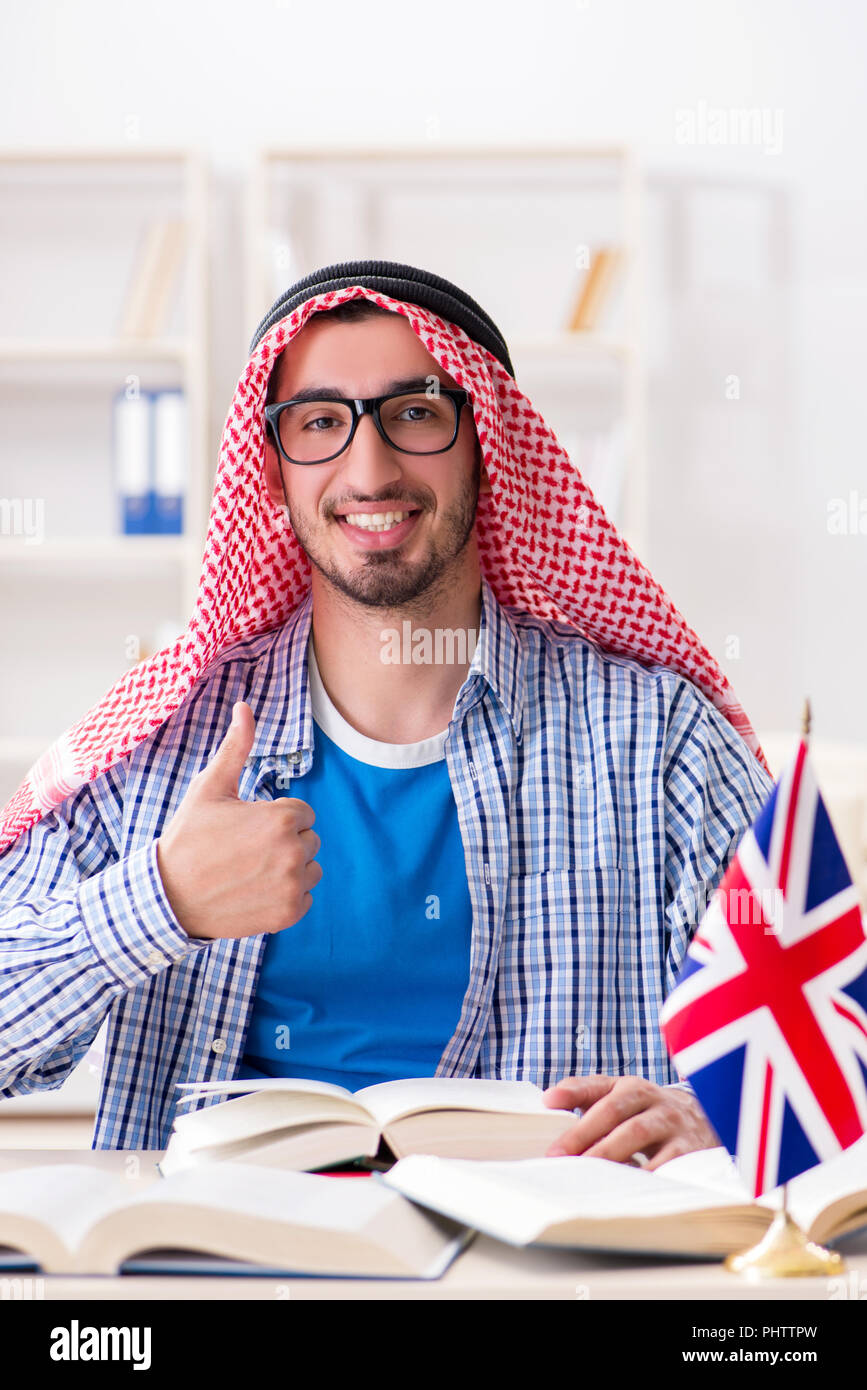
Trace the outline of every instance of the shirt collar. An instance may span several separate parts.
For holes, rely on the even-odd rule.
[[[526,655],[517,627],[508,609],[499,603],[489,582],[482,576],[482,618],[478,644],[469,668],[468,679],[476,672],[487,682],[511,720],[517,741],[521,738]]]
[[[313,725],[306,656],[313,615],[312,589],[291,613],[261,657],[247,699],[257,721],[249,761],[300,754],[313,748]],[[490,687],[513,724],[516,740],[521,737],[526,656],[514,621],[509,611],[500,604],[488,582],[482,575],[481,623],[477,642],[466,679],[456,699],[455,714],[461,713],[476,700],[480,678]]]

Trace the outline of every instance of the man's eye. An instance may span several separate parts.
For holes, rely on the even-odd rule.
[[[319,416],[307,422],[306,429],[313,425],[325,424],[326,425],[335,423],[334,417],[323,416]],[[318,429],[313,432],[323,432]]]

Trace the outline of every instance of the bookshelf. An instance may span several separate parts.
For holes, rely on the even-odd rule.
[[[479,301],[504,334],[515,366],[517,382],[552,427],[616,525],[640,556],[644,554],[646,505],[642,229],[642,180],[632,151],[621,147],[455,150],[430,146],[406,150],[262,150],[250,175],[246,211],[247,252],[246,319],[253,327],[284,289],[319,266],[356,259],[388,259],[420,266],[453,281]],[[623,263],[596,327],[568,332],[574,306],[598,248],[617,246]]]
[[[0,688],[0,800],[6,802],[37,757],[136,661],[157,650],[182,630],[192,610],[198,585],[211,490],[207,443],[207,174],[202,160],[186,151],[123,150],[0,152],[0,288],[4,309],[0,334],[0,408],[4,419],[0,452],[0,624],[11,676]],[[183,391],[187,416],[182,531],[174,535],[123,535],[111,415],[118,392]],[[163,226],[175,230],[174,258],[160,280],[153,252]]]

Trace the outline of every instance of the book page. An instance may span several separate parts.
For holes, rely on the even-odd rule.
[[[134,1198],[134,1205],[145,1212],[150,1204],[210,1208],[218,1218],[220,1212],[230,1212],[269,1222],[298,1223],[308,1228],[362,1230],[368,1222],[394,1205],[395,1194],[380,1188],[368,1178],[343,1179],[257,1166],[228,1160],[175,1173],[150,1186]],[[145,1215],[142,1229],[147,1230]]]
[[[469,1234],[443,1218],[424,1211],[395,1192],[366,1179],[341,1179],[226,1162],[191,1171],[180,1172],[153,1186],[122,1211],[93,1226],[79,1256],[79,1266],[105,1270],[113,1263],[129,1267],[163,1258],[154,1252],[207,1252],[227,1259],[302,1273],[435,1277],[456,1254]]]
[[[572,1157],[492,1162],[450,1159],[416,1155],[401,1159],[387,1174],[377,1175],[384,1184],[463,1223],[520,1246],[536,1239],[549,1225],[570,1220],[637,1219],[708,1211],[750,1204],[733,1202],[726,1194],[658,1178],[653,1172],[603,1159]]]
[[[726,1193],[736,1202],[751,1202],[751,1193],[741,1177],[734,1161],[722,1145],[710,1149],[698,1150],[677,1157],[666,1162],[653,1171],[658,1177]]]
[[[824,1209],[840,1197],[867,1192],[867,1135],[847,1149],[790,1180],[787,1185],[787,1204],[793,1219],[807,1232]],[[734,1161],[723,1146],[679,1156],[656,1169],[657,1176],[707,1187],[730,1194],[733,1201],[750,1201],[751,1197]],[[778,1186],[756,1199],[758,1204],[777,1211],[782,1205],[782,1187]]]
[[[366,1107],[382,1127],[406,1115],[427,1110],[454,1109],[521,1114],[549,1114],[557,1113],[543,1102],[541,1089],[529,1081],[511,1081],[465,1078],[445,1078],[430,1077],[392,1081],[364,1088],[355,1093],[355,1098]]]
[[[261,1091],[265,1092],[275,1090],[288,1093],[303,1092],[340,1097],[352,1101],[353,1093],[347,1089],[332,1084],[307,1079],[281,1078],[242,1079],[238,1078],[222,1081],[206,1081],[191,1083],[176,1083],[176,1089],[180,1095],[179,1105],[203,1097],[217,1094],[238,1095]]]
[[[26,1218],[52,1231],[68,1251],[74,1251],[91,1225],[107,1213],[133,1200],[145,1185],[106,1171],[81,1164],[52,1164],[19,1168],[0,1174],[0,1232],[5,1214],[18,1218]]]
[[[175,1115],[174,1130],[185,1149],[204,1147],[223,1142],[228,1143],[296,1125],[301,1126],[315,1123],[338,1122],[370,1125],[372,1116],[349,1095],[345,1097],[325,1095],[307,1091],[302,1092],[270,1089],[236,1097],[191,1113]]]
[[[788,1207],[795,1221],[808,1233],[821,1212],[837,1198],[867,1194],[867,1135],[842,1152],[797,1176],[787,1184],[787,1197]],[[866,1195],[862,1205],[867,1205]]]

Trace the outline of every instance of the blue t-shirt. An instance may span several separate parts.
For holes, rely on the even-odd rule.
[[[282,792],[309,802],[316,814],[314,828],[322,843],[316,858],[324,871],[307,914],[292,926],[270,936],[265,947],[239,1077],[296,1076],[327,1081],[355,1090],[381,1081],[433,1075],[443,1051],[456,1028],[468,980],[472,918],[462,840],[443,748],[447,731],[415,744],[393,745],[366,738],[346,722],[329,699],[317,670],[311,635],[307,654],[312,713],[317,726],[315,756],[310,772]]]

